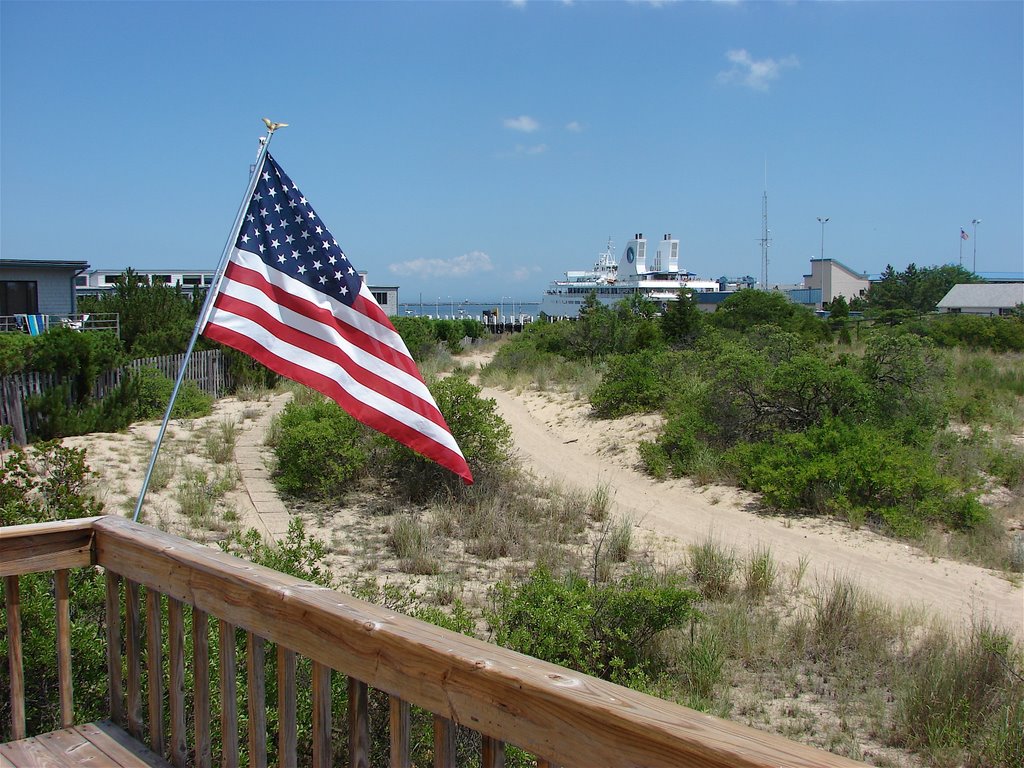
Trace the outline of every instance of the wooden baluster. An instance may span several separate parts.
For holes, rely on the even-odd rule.
[[[456,742],[456,733],[455,724],[450,720],[439,715],[434,714],[434,768],[455,768],[457,755]]]
[[[296,653],[279,644],[277,648],[278,666],[278,708],[279,730],[279,750],[278,761],[280,768],[297,768],[297,726],[296,703]]]
[[[315,661],[312,666],[313,726],[313,768],[330,768],[332,761],[331,734],[332,719],[331,706],[331,669]]]
[[[247,671],[249,727],[248,731],[249,761],[250,768],[267,768],[266,730],[265,652],[265,641],[260,637],[247,631]]]
[[[5,581],[5,603],[7,610],[7,627],[12,728],[11,733],[13,740],[25,739],[26,735],[26,726],[24,681],[19,582],[17,576],[6,576]]]
[[[125,634],[127,679],[126,684],[126,714],[129,732],[135,739],[141,739],[143,734],[141,683],[141,647],[140,596],[138,583],[126,579],[125,588]]]
[[[237,687],[236,650],[235,627],[226,621],[219,620],[220,685],[221,711],[222,768],[238,768],[239,740],[238,735]]]
[[[389,696],[390,710],[389,716],[390,744],[390,768],[409,768],[410,764],[410,705],[396,696]]]
[[[105,601],[106,621],[109,715],[112,721],[122,727],[125,725],[124,696],[122,684],[120,585],[120,576],[107,570],[105,577],[106,597]]]
[[[168,596],[169,681],[168,685],[170,716],[170,756],[172,764],[178,768],[185,768],[187,750],[185,720],[185,685],[183,608],[181,602]]]
[[[71,657],[68,570],[62,569],[55,572],[57,640],[57,654],[61,724],[65,729],[74,725],[73,701],[73,685],[71,671]]]
[[[148,704],[150,748],[159,755],[164,756],[163,709],[162,629],[162,594],[151,588],[146,588],[146,597]]]
[[[369,734],[368,695],[368,688],[367,684],[349,676],[348,683],[349,743],[349,765],[353,768],[368,768],[370,747]]]
[[[212,763],[211,752],[209,656],[209,637],[208,614],[194,607],[192,613],[194,695],[193,704],[195,739],[195,768],[211,768]]]
[[[481,758],[482,768],[504,768],[506,754],[505,745],[503,741],[486,736],[482,736]]]

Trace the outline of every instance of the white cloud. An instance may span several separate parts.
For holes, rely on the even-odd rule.
[[[503,122],[504,127],[514,130],[526,133],[532,133],[539,129],[540,125],[537,120],[526,115],[522,115],[514,118],[506,118]]]
[[[779,78],[783,70],[799,66],[798,59],[794,56],[789,56],[778,60],[769,58],[758,60],[753,59],[746,49],[734,49],[727,52],[726,57],[732,65],[731,69],[719,72],[717,76],[718,81],[724,83],[739,83],[755,90],[767,91],[772,81]]]
[[[548,144],[539,144],[531,146],[517,145],[516,150],[517,154],[536,155],[545,153],[548,149]]]
[[[582,132],[584,129],[582,124],[577,121],[572,121],[565,125],[565,129],[570,132],[577,133]]]
[[[514,282],[522,282],[528,279],[533,275],[541,271],[540,266],[532,266],[530,267],[523,267],[513,270],[511,277]]]
[[[488,254],[481,251],[473,251],[465,254],[447,259],[414,259],[389,265],[388,269],[392,274],[406,276],[415,276],[423,278],[454,277],[465,277],[477,273],[494,271],[494,267]]]

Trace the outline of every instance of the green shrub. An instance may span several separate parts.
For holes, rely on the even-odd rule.
[[[533,656],[616,682],[640,682],[661,669],[653,654],[652,640],[662,630],[684,626],[694,614],[692,606],[696,596],[674,576],[659,580],[652,573],[635,570],[618,582],[595,586],[574,574],[558,580],[545,569],[538,568],[521,584],[499,583],[492,592],[493,606],[487,617],[494,631],[496,643]]]
[[[22,333],[0,333],[0,377],[7,376],[23,371],[26,367],[28,356],[28,351],[33,342],[34,338]]]
[[[174,388],[174,381],[152,366],[145,366],[130,374],[135,390],[135,403],[134,420],[162,419]],[[212,411],[213,398],[204,392],[193,382],[185,380],[179,389],[171,414],[173,419],[198,418],[209,415]]]
[[[709,536],[703,540],[689,547],[687,561],[690,577],[700,590],[702,597],[707,600],[720,600],[729,594],[738,565],[738,561],[734,551],[726,548]]]
[[[973,496],[960,488],[957,482],[938,471],[935,458],[927,448],[902,444],[897,434],[866,424],[851,426],[836,421],[800,433],[782,435],[774,441],[736,446],[728,454],[728,459],[735,468],[743,486],[762,493],[766,504],[782,510],[822,513],[843,513],[853,509],[861,510],[867,518],[883,524],[898,535],[919,536],[925,523],[942,524],[954,529],[969,529],[986,518],[988,513]]]
[[[495,400],[480,398],[481,389],[463,376],[455,374],[430,385],[430,390],[452,434],[459,446],[476,480],[483,480],[488,474],[499,473],[508,465],[512,445],[510,428],[497,412]],[[403,445],[395,443],[389,461],[389,468],[403,492],[411,498],[420,500],[441,497],[454,492],[462,487],[461,479],[448,470],[426,459]]]
[[[436,339],[431,326],[431,319],[424,317],[399,317],[390,318],[396,330],[401,336],[413,358],[418,362],[430,356],[436,350]]]
[[[364,473],[368,454],[366,429],[331,400],[321,399],[305,405],[289,403],[277,420],[277,436],[274,448],[276,463],[275,482],[284,493],[311,498],[337,498],[344,494],[350,482]]]
[[[904,686],[897,691],[895,726],[891,739],[894,743],[920,751],[928,762],[973,766],[1024,766],[1024,679],[1020,674],[1021,659],[1009,637],[983,624],[974,628],[969,637],[959,640],[937,634],[928,637],[910,659]]]
[[[646,349],[632,354],[611,356],[607,359],[605,371],[600,384],[592,394],[591,401],[595,414],[603,418],[615,418],[629,413],[654,411],[662,406],[672,390],[674,376],[679,364],[679,355],[663,350]]]

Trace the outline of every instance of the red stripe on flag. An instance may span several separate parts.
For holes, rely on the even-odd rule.
[[[278,304],[326,325],[334,325],[348,341],[368,353],[422,380],[414,361],[411,357],[376,339],[357,328],[346,323],[325,307],[311,303],[271,283],[258,271],[230,262],[225,272],[225,279],[249,286],[262,292]],[[387,317],[376,303],[371,303],[381,317],[370,318],[397,334]],[[352,309],[366,316],[365,307],[372,302],[360,301],[358,307]]]
[[[428,402],[396,383],[366,369],[339,347],[329,342],[288,325],[258,306],[230,295],[222,293],[216,297],[215,307],[247,319],[263,328],[274,337],[317,357],[339,366],[358,383],[438,424],[442,429],[448,429],[443,417],[432,402]],[[334,330],[345,336],[345,330],[334,325]],[[215,314],[210,322],[216,325],[217,321]],[[422,382],[417,376],[416,381]]]

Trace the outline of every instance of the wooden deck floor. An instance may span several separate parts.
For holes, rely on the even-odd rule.
[[[128,735],[125,731],[108,721],[77,726],[18,741],[0,744],[0,768],[172,768],[168,762]]]

